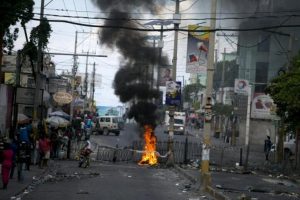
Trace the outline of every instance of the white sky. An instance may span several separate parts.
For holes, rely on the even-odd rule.
[[[119,59],[120,55],[116,51],[99,46],[98,36],[94,34],[89,34],[86,32],[97,32],[97,28],[91,28],[63,23],[53,23],[51,25],[53,30],[48,47],[48,51],[53,52],[59,52],[74,53],[75,31],[84,32],[78,34],[78,40],[77,53],[85,53],[88,51],[92,54],[108,55],[106,58],[89,57],[88,63],[90,64],[88,71],[92,73],[92,64],[96,62],[96,73],[102,76],[102,83],[100,87],[96,87],[95,98],[98,106],[114,106],[121,105],[117,96],[114,95],[114,91],[112,84],[115,74],[119,67]],[[89,0],[52,0],[45,0],[45,4],[49,3],[45,9],[45,14],[54,14],[76,16],[94,17],[105,16],[100,14],[102,12]],[[179,36],[178,47],[177,80],[182,81],[182,75],[188,81],[189,75],[185,73],[187,33],[181,33],[180,31]],[[188,0],[181,3],[181,11],[186,15],[182,15],[182,18],[191,17],[200,18],[204,15],[192,15],[187,16],[188,13],[203,12],[209,12],[209,1],[203,0]],[[73,56],[53,56],[52,59],[56,65],[57,73],[60,74],[63,70],[71,72],[73,61]],[[168,32],[164,38],[164,45],[163,52],[169,55],[170,64],[173,56],[173,52],[174,32]],[[163,17],[171,19],[175,9],[175,2],[170,1],[169,5],[162,8]],[[233,51],[235,47],[232,47],[223,41],[224,39],[220,37],[220,41],[216,47],[222,52],[225,46],[228,52]],[[65,18],[65,20],[71,20],[82,23],[91,24],[101,23],[104,22],[91,19],[73,19]],[[19,37],[15,44],[15,50],[23,47],[25,39],[22,28]],[[78,69],[79,73],[84,73],[85,69],[86,57],[78,57],[79,65]],[[28,34],[32,28],[39,23],[35,21],[31,21],[26,25]],[[35,0],[35,13],[40,13],[40,0]],[[185,27],[189,24],[201,23],[193,21],[191,22],[186,21],[182,21],[181,27]],[[148,21],[141,21],[142,24]],[[207,23],[202,26],[209,26]],[[167,27],[172,28],[173,24]],[[36,14],[35,18],[40,18]],[[53,19],[56,17],[47,17]]]

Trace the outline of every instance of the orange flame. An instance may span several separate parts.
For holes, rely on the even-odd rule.
[[[145,125],[144,128],[144,141],[145,139],[144,153],[143,153],[141,161],[139,163],[140,165],[147,164],[154,165],[158,163],[156,152],[156,145],[157,139],[155,135],[154,134],[153,128],[149,125]]]

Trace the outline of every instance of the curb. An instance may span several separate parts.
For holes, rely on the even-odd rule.
[[[194,184],[198,182],[197,179],[192,176],[188,173],[183,170],[183,169],[176,165],[174,165],[174,169],[181,174],[186,178],[192,182]]]
[[[230,198],[225,195],[221,192],[217,190],[210,186],[207,186],[206,190],[205,192],[212,196],[214,199],[219,200],[230,200]],[[183,169],[176,165],[175,164],[174,169],[181,174],[186,178],[192,182],[194,184],[198,183],[199,182],[196,178],[192,176],[188,173],[183,170]]]

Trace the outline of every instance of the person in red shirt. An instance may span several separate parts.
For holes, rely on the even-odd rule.
[[[2,173],[2,177],[3,189],[7,189],[7,187],[9,180],[10,171],[13,164],[13,159],[14,153],[9,143],[4,143],[4,149],[1,156],[2,156],[2,167],[1,171]]]
[[[42,135],[39,141],[40,161],[39,165],[41,169],[42,168],[45,166],[47,167],[48,165],[48,161],[50,157],[51,143],[51,142],[47,135]]]

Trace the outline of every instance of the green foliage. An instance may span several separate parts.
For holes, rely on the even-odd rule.
[[[12,33],[11,33],[10,29],[7,29],[5,32],[5,34],[3,38],[3,47],[4,51],[6,49],[8,54],[11,54],[11,52],[14,46],[14,40],[15,42],[18,36],[19,29],[17,28],[16,27]]]
[[[29,42],[24,44],[23,51],[24,54],[30,56],[28,57],[34,61],[37,61],[37,57],[38,52],[37,48],[39,40],[40,37],[42,49],[45,49],[49,41],[50,35],[52,31],[51,27],[47,19],[45,17],[38,26],[33,28],[30,34],[30,40]]]
[[[229,105],[225,105],[220,103],[216,103],[218,104],[213,105],[212,109],[215,115],[221,115],[230,116],[232,113],[234,109],[233,110],[233,106]]]
[[[47,19],[48,18],[43,18],[43,19],[40,24],[36,27],[33,28],[30,35],[30,41],[37,46],[38,44],[39,38],[42,46],[42,49],[45,49],[49,41],[50,35],[52,31],[51,27]]]
[[[222,80],[222,76],[223,66],[225,67],[224,72],[224,87],[234,87],[234,82],[235,80],[238,76],[238,65],[236,64],[236,60],[234,60],[230,61],[218,62],[216,68],[214,75],[213,88],[216,90],[220,88],[221,86]],[[224,62],[224,66],[223,64]]]
[[[201,89],[205,88],[204,86],[199,83],[194,83],[196,84],[190,84],[185,86],[184,89],[184,98],[186,102],[191,102],[192,100],[190,96],[193,93],[197,94]]]
[[[10,52],[13,47],[13,42],[17,39],[18,33],[18,29],[14,29],[11,33],[10,26],[14,25],[18,22],[19,22],[23,25],[27,23],[33,16],[33,12],[34,0],[1,0],[0,11],[0,37],[3,38],[3,43],[1,44],[3,49],[5,48]]]
[[[286,123],[293,127],[300,127],[300,53],[295,57],[294,57],[291,63],[291,66],[289,71],[273,79],[270,84],[266,89],[266,93],[270,94],[274,102],[277,106],[277,113],[284,121]]]

